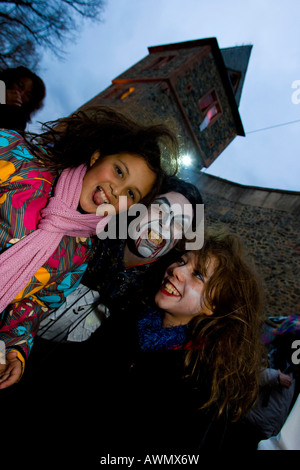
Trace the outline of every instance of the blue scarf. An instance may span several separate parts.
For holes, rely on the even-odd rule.
[[[142,318],[138,322],[138,327],[139,345],[143,351],[159,351],[167,349],[172,349],[183,344],[186,338],[188,329],[188,325],[183,325],[167,328],[162,327],[163,313],[161,310],[147,309],[144,313]]]

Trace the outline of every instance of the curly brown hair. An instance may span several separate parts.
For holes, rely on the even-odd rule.
[[[219,408],[219,416],[224,412],[228,412],[234,421],[245,415],[254,403],[258,395],[259,385],[259,376],[261,372],[264,355],[260,334],[263,319],[262,312],[262,295],[259,278],[251,262],[246,256],[240,239],[236,235],[223,233],[217,234],[207,234],[202,249],[196,252],[196,259],[195,268],[205,275],[208,263],[213,257],[216,262],[214,272],[205,285],[203,294],[205,304],[211,308],[213,312],[212,316],[198,315],[190,322],[191,328],[191,339],[185,355],[185,365],[187,376],[198,378],[203,368],[211,372],[211,385],[210,396],[202,408],[207,408],[213,404],[217,404]]]
[[[144,124],[138,122],[116,108],[101,106],[97,106],[78,111],[68,117],[43,124],[44,132],[38,135],[34,134],[27,134],[27,142],[31,149],[43,164],[50,169],[59,170],[69,167],[76,167],[83,163],[90,165],[90,158],[95,151],[100,151],[101,157],[119,153],[132,153],[144,159],[149,167],[157,176],[152,190],[142,202],[148,202],[157,194],[164,178],[167,174],[174,175],[178,169],[178,160],[179,146],[175,132],[167,125],[158,123]],[[46,152],[42,151],[39,147],[43,148]]]

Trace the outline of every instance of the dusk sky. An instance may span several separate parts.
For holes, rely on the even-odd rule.
[[[111,80],[147,55],[149,46],[206,38],[216,37],[220,48],[242,45],[253,45],[239,109],[246,135],[235,139],[205,172],[242,184],[287,190],[300,191],[300,157],[299,146],[300,120],[300,24],[299,14],[300,6],[298,0],[254,0],[250,2],[245,0],[166,0],[107,0],[102,23],[85,22],[77,35],[77,41],[67,44],[64,62],[59,60],[49,52],[45,52],[38,72],[46,84],[47,94],[44,108],[35,115],[31,130],[40,131],[37,121],[43,122],[66,116],[110,85]],[[257,132],[252,132],[278,125],[282,126]],[[297,120],[292,124],[280,125]]]

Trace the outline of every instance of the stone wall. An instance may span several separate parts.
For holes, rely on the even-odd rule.
[[[198,186],[202,193],[205,205],[205,222],[207,227],[216,223],[226,227],[233,232],[239,234],[253,257],[258,270],[264,282],[265,302],[265,313],[272,316],[281,315],[300,314],[300,192],[284,191],[245,186],[234,183],[203,173],[196,175],[189,172],[189,180]]]

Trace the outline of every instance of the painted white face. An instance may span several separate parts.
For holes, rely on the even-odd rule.
[[[184,232],[188,229],[191,224],[193,216],[193,212],[192,205],[183,194],[175,192],[170,192],[159,196],[153,201],[148,209],[148,212],[139,224],[139,236],[135,241],[135,245],[139,255],[145,258],[157,258],[165,254],[171,250],[182,237]]]

